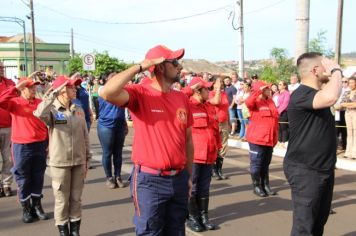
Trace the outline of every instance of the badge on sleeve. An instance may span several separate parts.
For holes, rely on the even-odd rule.
[[[55,115],[55,124],[67,124],[67,120],[64,114],[60,112],[57,112]]]

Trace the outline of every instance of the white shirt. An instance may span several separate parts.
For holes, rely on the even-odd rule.
[[[292,84],[288,85],[288,89],[291,94],[294,90],[296,90],[300,85],[300,83],[295,83],[297,84]]]

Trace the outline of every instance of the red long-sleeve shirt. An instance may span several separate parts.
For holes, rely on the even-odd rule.
[[[0,109],[0,128],[6,128],[11,127],[11,116],[9,112],[1,108]],[[0,85],[0,93],[6,90],[11,87],[15,86],[15,83],[11,80],[4,77],[1,77],[0,80],[1,80]]]
[[[37,107],[41,100],[36,98],[30,101],[21,96],[18,96],[18,92],[16,87],[11,87],[0,93],[0,107],[10,112],[12,120],[11,126],[12,128],[12,135],[11,139],[13,143],[19,143],[24,144],[43,141],[48,139],[48,131],[46,125],[39,119],[33,115],[33,112]]]

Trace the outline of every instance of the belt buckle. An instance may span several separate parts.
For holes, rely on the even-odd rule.
[[[173,169],[175,170],[171,170],[170,172],[170,176],[173,176],[177,174],[177,170]]]

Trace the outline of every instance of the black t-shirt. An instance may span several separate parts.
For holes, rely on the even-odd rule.
[[[226,86],[225,91],[228,97],[229,104],[230,106],[233,100],[233,96],[236,95],[237,91],[238,90],[234,87],[236,86],[231,85],[227,87]]]
[[[288,147],[285,159],[292,162],[308,168],[322,171],[325,170],[332,170],[335,168],[336,158],[336,143],[335,120],[331,112],[330,108],[325,108],[317,110],[313,109],[313,101],[314,97],[318,91],[310,87],[303,85],[301,85],[292,93],[288,108],[288,115],[290,134]]]

